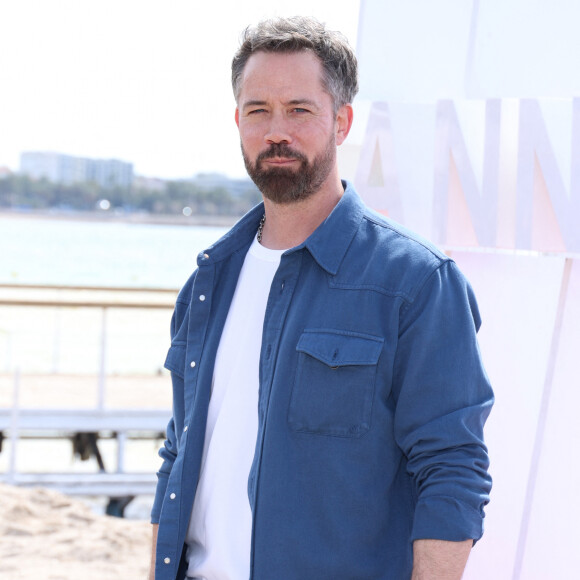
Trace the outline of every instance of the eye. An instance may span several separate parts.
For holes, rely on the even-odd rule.
[[[266,110],[262,108],[258,109],[252,109],[247,112],[247,115],[253,115],[262,113],[266,112]]]
[[[310,110],[301,107],[297,107],[293,109],[293,112],[298,113],[308,113],[309,111]]]

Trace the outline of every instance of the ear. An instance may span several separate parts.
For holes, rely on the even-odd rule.
[[[353,108],[349,103],[339,108],[336,117],[336,144],[341,145],[349,134],[353,120]]]
[[[238,127],[239,129],[239,109],[240,108],[236,107],[235,112],[235,120],[236,124]]]

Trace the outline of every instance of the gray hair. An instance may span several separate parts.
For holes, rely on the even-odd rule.
[[[312,17],[279,18],[263,21],[254,27],[248,27],[242,34],[240,46],[232,61],[232,85],[235,98],[238,102],[241,86],[241,78],[248,59],[256,52],[288,53],[304,51],[311,51],[319,58],[323,69],[323,84],[333,100],[335,111],[343,105],[351,103],[358,91],[358,83],[357,60],[345,36],[339,32],[327,30],[323,24]]]

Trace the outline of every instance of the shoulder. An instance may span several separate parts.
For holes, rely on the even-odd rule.
[[[348,272],[385,293],[399,296],[408,302],[412,302],[427,280],[438,270],[444,266],[453,264],[452,260],[434,245],[422,237],[390,219],[365,206],[359,226],[345,257],[341,274],[348,275]],[[364,262],[364,269],[360,269]]]
[[[190,276],[179,292],[176,301],[177,304],[182,304],[187,305],[190,303],[193,286],[198,272],[197,268]]]
[[[185,336],[182,337],[179,335],[184,333],[187,325],[183,324],[186,319],[187,321],[193,286],[198,270],[196,269],[181,289],[177,297],[171,323],[171,333],[172,343],[181,340],[185,340]],[[180,329],[185,329],[180,332]]]
[[[380,249],[386,250],[383,246],[388,246],[389,253],[393,254],[399,251],[404,255],[421,263],[438,265],[450,259],[442,250],[426,239],[391,219],[365,206],[360,228],[360,234],[376,236],[376,241],[381,244]]]

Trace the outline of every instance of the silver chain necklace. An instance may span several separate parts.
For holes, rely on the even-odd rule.
[[[257,240],[260,244],[261,243],[263,231],[264,226],[266,218],[266,214],[264,214],[261,219],[258,227],[257,234]]]

